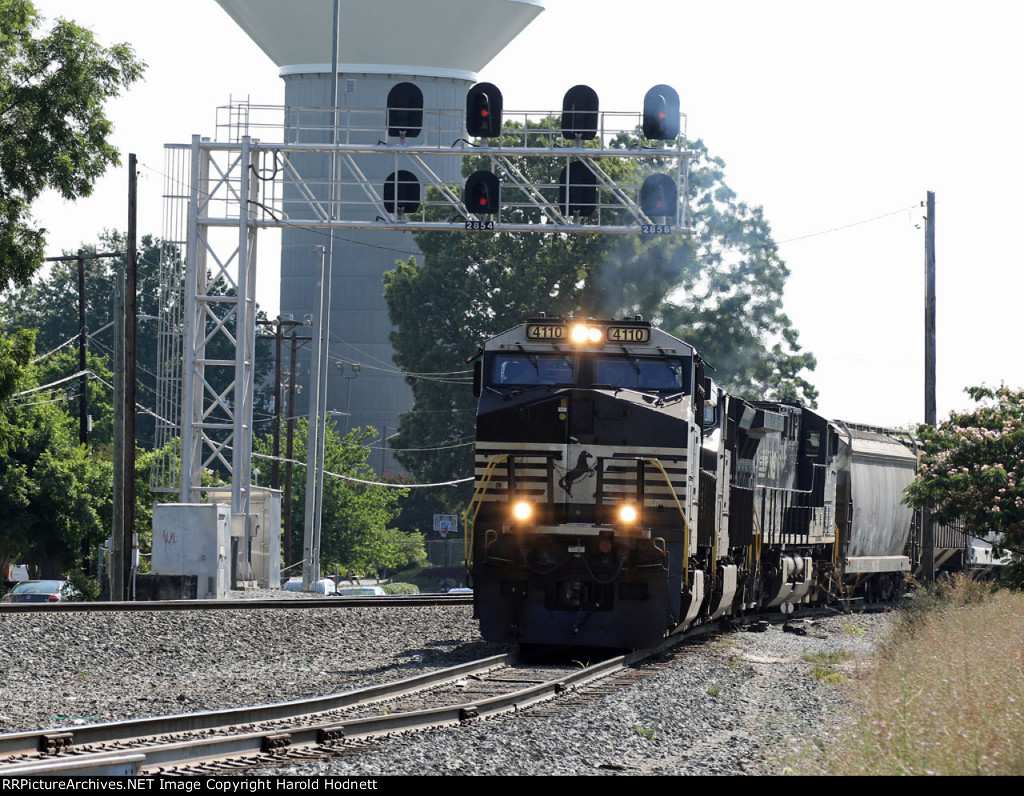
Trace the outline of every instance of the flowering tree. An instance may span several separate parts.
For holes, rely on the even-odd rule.
[[[932,501],[935,519],[941,523],[960,518],[972,532],[981,535],[992,533],[1002,534],[1001,547],[1013,550],[1024,550],[1024,390],[1012,390],[1004,385],[998,388],[973,387],[966,390],[973,400],[981,402],[972,412],[951,413],[950,418],[936,427],[920,426],[919,431],[925,450],[916,479],[906,490],[905,501],[916,508]]]

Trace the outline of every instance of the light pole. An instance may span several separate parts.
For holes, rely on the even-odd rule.
[[[351,363],[352,375],[345,375],[345,362],[337,362],[336,366],[339,370],[347,383],[346,390],[346,401],[344,413],[346,417],[345,428],[345,434],[342,436],[347,436],[350,430],[350,404],[352,380],[358,376],[361,369],[360,363]]]
[[[314,342],[313,360],[311,364],[309,418],[307,433],[307,461],[303,555],[303,591],[310,591],[320,576],[320,539],[323,478],[324,432],[327,378],[326,369],[328,358],[332,264],[328,250],[322,246],[316,246],[320,262],[319,305],[314,326],[317,330]]]

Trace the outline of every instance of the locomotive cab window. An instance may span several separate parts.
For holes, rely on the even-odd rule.
[[[661,358],[618,356],[600,356],[594,360],[593,384],[612,387],[646,390],[662,390],[676,392],[689,392],[690,384],[690,362],[688,358]]]
[[[517,353],[515,354],[498,354],[493,357],[489,371],[492,385],[544,385],[575,384],[576,378],[577,364],[571,356]]]

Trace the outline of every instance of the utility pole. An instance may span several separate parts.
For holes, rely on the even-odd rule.
[[[293,564],[292,547],[293,542],[292,519],[292,492],[294,465],[293,466],[294,446],[295,406],[296,393],[299,389],[297,382],[297,354],[299,342],[310,342],[312,337],[298,336],[293,329],[290,338],[290,359],[287,416],[285,484],[283,497],[284,503],[283,515],[284,533],[285,561],[286,568]]]
[[[135,514],[135,444],[136,370],[137,252],[136,241],[137,179],[135,154],[129,154],[128,216],[127,250],[124,273],[118,277],[118,309],[115,313],[115,378],[114,479],[111,568],[111,600],[117,601],[134,599],[133,571],[137,548],[137,537],[134,532]]]
[[[280,314],[275,321],[257,321],[258,325],[274,328],[273,335],[257,335],[261,339],[275,339],[275,377],[273,437],[273,455],[271,475],[271,488],[280,490],[280,439],[282,412],[287,411],[287,432],[286,473],[282,512],[284,559],[285,569],[292,565],[291,495],[294,413],[294,402],[296,385],[295,372],[297,341],[310,341],[312,337],[298,337],[295,333],[295,327],[305,325],[300,321],[289,319],[282,319]],[[283,374],[282,347],[285,329],[290,329],[291,350],[288,407],[284,410],[282,401]]]
[[[925,275],[926,279],[925,314],[925,424],[936,426],[937,419],[936,396],[936,274],[935,251],[935,193],[928,191],[926,207],[927,211],[925,237]]]
[[[95,253],[88,253],[80,248],[76,255],[44,258],[44,262],[70,262],[74,260],[77,264],[78,286],[79,340],[79,386],[80,390],[79,403],[79,442],[84,445],[88,443],[88,380],[86,355],[88,346],[88,330],[86,318],[85,263],[88,260],[117,257],[121,256],[121,252]]]
[[[297,375],[296,370],[296,359],[298,339],[294,332],[291,336],[289,382],[289,391],[287,412],[286,461],[283,516],[284,532],[285,566],[290,568],[293,563],[292,502],[292,491],[293,471],[295,404]]]
[[[935,250],[935,193],[928,191],[926,203],[925,257],[925,402],[924,415],[926,424],[934,427],[937,422],[936,383],[936,273]],[[931,517],[932,507],[930,502],[924,506],[923,513],[921,575],[926,583],[933,583],[935,574],[934,545],[934,530]]]
[[[130,153],[129,158],[129,175],[127,249],[124,306],[124,360],[125,364],[124,417],[125,428],[124,441],[124,490],[123,494],[125,543],[124,548],[124,599],[134,599],[134,570],[138,547],[137,537],[135,533],[135,481],[137,374],[136,339],[137,313],[137,282],[138,266],[137,243],[137,162],[135,153]],[[132,576],[129,584],[129,572]]]
[[[280,436],[282,412],[282,387],[283,379],[282,346],[285,328],[291,329],[297,326],[303,326],[302,322],[289,319],[282,319],[280,315],[273,321],[256,321],[257,325],[273,328],[274,333],[270,335],[256,335],[260,339],[273,339],[275,343],[275,370],[274,383],[275,387],[273,412],[274,416],[273,433],[273,456],[271,476],[271,488],[280,489]]]
[[[114,386],[113,427],[113,486],[111,544],[109,575],[109,599],[114,602],[123,600],[124,584],[123,552],[124,542],[124,507],[122,499],[125,473],[123,456],[124,444],[124,404],[123,400],[125,381],[123,336],[124,332],[123,321],[124,270],[119,268],[115,278],[114,333],[114,351],[113,382]]]
[[[79,400],[79,443],[85,446],[88,442],[88,377],[86,373],[87,365],[87,347],[88,331],[86,317],[85,284],[85,250],[79,249],[77,254],[79,327],[80,331],[79,348],[80,393]]]

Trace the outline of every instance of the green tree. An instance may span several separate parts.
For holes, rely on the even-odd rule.
[[[89,195],[96,179],[110,166],[120,162],[117,150],[108,141],[112,128],[102,105],[141,77],[144,67],[126,43],[102,48],[91,32],[61,18],[47,34],[37,35],[41,19],[29,0],[0,0],[0,292],[12,283],[25,284],[42,262],[46,230],[35,228],[31,218],[31,205],[47,187],[70,200]]]
[[[79,332],[77,263],[73,261],[57,261],[40,277],[9,291],[0,301],[0,323],[6,328],[36,328],[37,357],[65,346],[61,351],[77,352]],[[85,297],[89,352],[108,373],[102,378],[109,386],[114,363],[114,331],[112,326],[117,275],[125,268],[127,244],[124,234],[106,230],[99,237],[98,243],[82,245],[85,254],[118,253],[115,257],[85,260]],[[144,406],[155,406],[159,324],[155,319],[159,312],[161,241],[153,235],[142,236],[138,252],[138,295],[137,314],[145,319],[137,323],[136,341],[138,402]],[[138,412],[136,422],[136,437],[143,448],[150,449],[154,441],[154,419],[143,412]],[[51,380],[78,372],[78,362],[77,353],[57,359],[63,370],[53,370]],[[105,392],[110,403],[110,388],[95,380],[91,384],[89,405],[93,407],[93,391]],[[94,428],[98,426],[99,416],[90,410],[94,417]]]
[[[407,490],[364,482],[377,480],[377,476],[367,462],[371,450],[364,445],[378,435],[374,428],[354,429],[341,439],[334,423],[328,422],[325,440],[325,471],[321,534],[321,566],[326,571],[335,568],[365,572],[375,567],[398,568],[425,559],[422,536],[414,533],[404,533],[391,527],[398,513],[398,502]],[[293,560],[301,562],[305,514],[305,485],[304,468],[299,468],[292,495],[293,527]],[[307,422],[299,419],[295,432],[294,459],[306,461]],[[256,452],[265,456],[272,455],[272,436],[257,438],[254,447]]]
[[[77,355],[63,351],[32,365],[34,331],[22,330],[9,337],[0,336],[0,568],[9,563],[29,563],[52,577],[71,576],[83,593],[92,594],[96,585],[83,579],[86,573],[93,574],[95,547],[109,535],[112,523],[113,477],[111,432],[112,394],[100,380],[111,381],[103,361],[91,355],[87,365],[98,378],[89,379],[90,412],[95,419],[88,449],[78,444],[78,400],[67,400],[64,388],[79,389],[78,379],[51,389],[33,389],[50,384],[77,369]],[[153,499],[148,486],[153,453],[137,450],[135,460],[136,495],[135,526],[143,553],[150,551]]]
[[[0,373],[18,372],[17,391],[4,387],[7,397],[0,397],[0,565],[11,563],[16,559],[38,566],[45,577],[59,577],[70,570],[81,570],[95,546],[106,535],[99,521],[98,507],[110,497],[102,463],[78,443],[76,426],[64,408],[64,402],[46,400],[44,393],[25,392],[39,385],[34,371],[29,364],[32,341],[31,332],[21,332],[13,338],[0,338]]]
[[[788,275],[761,209],[739,202],[724,181],[724,164],[699,141],[689,145],[696,153],[690,170],[689,201],[696,233],[690,238],[545,234],[420,232],[414,235],[425,260],[399,262],[385,277],[385,295],[396,331],[392,335],[396,364],[414,375],[409,377],[415,405],[400,421],[400,433],[394,440],[401,462],[421,479],[440,482],[472,473],[473,405],[466,360],[483,340],[543,310],[550,315],[578,314],[601,317],[641,314],[695,346],[714,368],[714,378],[735,393],[753,397],[803,400],[813,406],[817,392],[802,374],[815,368],[814,356],[801,351],[796,331],[782,310],[782,292]],[[439,497],[440,508],[452,510],[465,503],[467,488]],[[639,182],[643,175],[625,161],[617,167],[616,179]],[[537,210],[512,210],[511,222],[534,220]],[[533,181],[555,180],[549,175],[535,174]],[[470,158],[466,172],[481,166]],[[616,145],[626,147],[633,141],[624,137]]]
[[[87,399],[88,415],[93,419],[88,436],[90,446],[104,446],[110,449],[113,439],[113,414],[114,410],[112,390],[113,376],[109,369],[110,363],[109,358],[88,351],[85,365],[90,372],[87,378]],[[33,367],[38,382],[43,385],[56,383],[78,372],[79,363],[77,350],[66,348],[38,361]],[[76,425],[79,421],[81,384],[80,379],[76,378],[70,381],[65,381],[46,393],[46,400],[61,401],[61,407],[73,420]]]
[[[971,411],[951,413],[949,419],[934,427],[919,425],[918,435],[925,447],[918,474],[906,491],[905,501],[914,508],[932,502],[935,520],[941,523],[961,520],[969,532],[976,535],[999,534],[1001,547],[1019,551],[1024,550],[1024,390],[1014,390],[1003,385],[998,388],[972,387],[965,390],[972,399],[981,403]]]
[[[0,326],[11,329],[36,328],[37,357],[63,347],[62,351],[77,351],[79,333],[77,261],[56,261],[44,275],[8,292],[0,301]],[[85,260],[85,297],[89,352],[104,362],[108,375],[102,377],[107,384],[112,384],[114,333],[111,323],[114,319],[114,299],[118,273],[125,269],[127,244],[124,233],[108,230],[99,235],[98,243],[82,245],[84,253],[119,253],[114,257]],[[144,407],[155,407],[157,390],[160,296],[161,258],[178,258],[178,250],[152,235],[144,235],[138,250],[138,290],[136,340],[138,403]],[[273,398],[272,378],[267,378],[273,369],[273,348],[265,339],[257,341],[256,402],[254,410],[258,416],[270,416]],[[155,419],[144,411],[138,411],[136,421],[136,440],[142,448],[151,450],[155,437]],[[207,376],[213,390],[222,391],[234,377],[234,368],[209,368]],[[224,337],[219,335],[209,345],[207,353],[210,358],[233,360],[235,353]],[[53,369],[52,380],[78,372],[77,353],[67,357],[58,357],[62,370]],[[222,280],[215,284],[212,292],[226,295],[230,287]],[[90,390],[90,407],[93,403],[92,391],[111,390],[95,379]],[[233,332],[233,320],[226,325]]]

